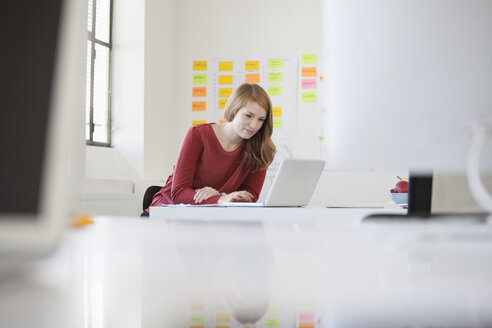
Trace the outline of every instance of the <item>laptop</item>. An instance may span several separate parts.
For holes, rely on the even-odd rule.
[[[0,55],[0,81],[2,116],[2,126],[0,134],[0,148],[2,152],[0,160],[0,274],[26,261],[46,255],[55,249],[67,219],[65,208],[67,204],[65,182],[69,176],[68,157],[71,113],[83,113],[85,94],[84,88],[86,31],[83,6],[72,0],[58,0],[36,1],[17,0],[13,1],[2,1],[0,5],[0,18],[2,22],[0,41],[3,45]]]
[[[313,194],[325,165],[325,160],[303,159],[284,159],[281,163],[264,203],[238,202],[231,202],[221,204],[228,207],[297,207],[306,206],[309,202]]]

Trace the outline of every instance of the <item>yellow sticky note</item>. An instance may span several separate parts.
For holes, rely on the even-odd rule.
[[[197,324],[204,324],[204,314],[202,313],[191,313],[190,316],[190,323]]]
[[[283,78],[283,73],[281,72],[269,72],[268,75],[268,81],[271,82],[282,82]]]
[[[303,67],[302,70],[302,77],[315,77],[317,74],[316,67]]]
[[[198,125],[199,124],[203,124],[207,122],[204,120],[195,120],[193,121],[192,122],[192,126]]]
[[[282,119],[280,118],[273,118],[273,128],[276,129],[282,128]]]
[[[316,54],[303,54],[302,57],[302,64],[316,64]]]
[[[302,92],[302,102],[316,102],[317,100],[316,92]]]
[[[192,90],[192,97],[206,97],[207,93],[207,88],[205,87],[193,87]]]
[[[206,84],[207,82],[207,75],[205,74],[193,74],[193,84]]]
[[[280,313],[280,307],[278,306],[270,306],[267,311],[268,314],[277,315],[281,314]]]
[[[195,101],[193,102],[192,103],[192,111],[205,111],[206,109],[206,102],[204,101]]]
[[[280,107],[274,107],[272,108],[273,116],[274,117],[281,117],[282,115],[282,108]]]
[[[233,69],[233,62],[219,62],[219,71],[232,71]]]
[[[233,75],[220,75],[219,78],[219,85],[232,85],[233,83]]]
[[[246,74],[245,78],[247,83],[259,83],[260,81],[260,74],[258,73],[254,73],[250,74]]]
[[[226,105],[228,99],[219,99],[218,106],[219,109],[224,109]]]
[[[231,321],[230,318],[229,314],[225,313],[216,313],[216,322],[219,323],[229,323]]]
[[[283,68],[283,58],[270,58],[268,67],[271,68]]]
[[[265,326],[272,327],[280,327],[280,320],[281,319],[272,317],[269,317],[265,318]]]
[[[283,87],[281,86],[269,86],[268,89],[268,94],[271,96],[278,95],[282,95],[283,93]]]
[[[207,61],[194,61],[193,64],[193,70],[198,71],[206,71],[207,69]]]
[[[219,88],[219,97],[224,98],[229,98],[233,91],[233,88]]]
[[[259,69],[259,61],[246,61],[245,64],[245,70],[248,71],[258,71]]]

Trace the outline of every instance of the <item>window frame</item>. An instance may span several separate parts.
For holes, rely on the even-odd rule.
[[[86,76],[86,85],[87,83],[87,79],[90,79],[89,86],[90,90],[86,90],[86,92],[90,92],[89,101],[89,122],[85,121],[85,125],[89,124],[89,137],[86,136],[86,145],[106,147],[111,147],[112,136],[111,132],[112,118],[111,114],[112,112],[111,108],[112,102],[111,103],[112,87],[112,40],[113,18],[113,0],[109,0],[109,42],[105,42],[96,38],[96,18],[97,4],[98,0],[92,0],[92,18],[91,23],[92,31],[87,31],[87,42],[90,42],[91,46],[90,61],[91,61],[90,68],[90,76]],[[108,95],[107,114],[107,142],[94,141],[93,138],[95,125],[94,122],[94,79],[96,55],[96,44],[106,47],[108,50],[108,80],[107,91]],[[88,56],[89,49],[86,49],[86,56]]]

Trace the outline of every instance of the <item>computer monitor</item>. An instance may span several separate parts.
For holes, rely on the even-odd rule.
[[[466,172],[472,146],[473,125],[481,124],[492,131],[492,0],[419,0],[413,1],[395,0],[324,0],[324,32],[325,84],[324,101],[328,111],[327,125],[329,144],[328,166],[356,169],[378,169],[409,168],[413,174],[427,175],[434,170],[456,174]],[[481,152],[480,166],[482,171],[492,172],[492,142],[486,142]]]

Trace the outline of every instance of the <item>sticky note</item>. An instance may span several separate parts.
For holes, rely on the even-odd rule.
[[[207,61],[194,61],[193,64],[193,70],[198,71],[206,71],[207,69]]]
[[[269,61],[268,67],[271,68],[283,68],[283,58],[270,58]]]
[[[206,84],[207,82],[207,75],[205,74],[193,74],[193,84]]]
[[[265,326],[272,327],[280,327],[280,319],[278,318],[268,317],[266,318],[265,319]]]
[[[281,118],[273,118],[273,128],[276,129],[282,128],[282,122]]]
[[[226,121],[222,119],[218,121],[220,122],[218,123],[226,123]]]
[[[309,311],[313,312],[315,308],[315,303],[311,301],[299,301],[297,305],[298,310],[301,311]]]
[[[282,108],[280,107],[273,107],[272,109],[273,117],[281,117],[282,115]]]
[[[260,81],[260,74],[258,73],[254,73],[250,74],[246,74],[246,82],[249,83],[259,83]]]
[[[229,85],[233,84],[233,75],[219,75],[219,85]]]
[[[283,87],[281,86],[269,86],[268,89],[268,94],[271,96],[278,95],[282,95],[283,93]]]
[[[248,71],[258,71],[259,69],[259,61],[246,61],[245,64],[245,70]]]
[[[219,323],[229,323],[231,321],[230,318],[229,314],[225,313],[216,313],[216,322]]]
[[[232,71],[233,69],[233,62],[219,62],[219,71]]]
[[[281,72],[269,72],[268,75],[268,81],[271,82],[282,82],[283,78],[283,73]]]
[[[219,88],[219,97],[224,98],[229,98],[233,91],[233,88]]]
[[[199,326],[194,325],[190,326],[190,328],[204,328],[204,326]]]
[[[300,311],[299,314],[299,321],[314,321],[314,313],[309,311]]]
[[[298,326],[298,328],[314,328],[314,322],[300,322]]]
[[[206,109],[206,102],[204,101],[193,101],[192,104],[192,111],[205,111]]]
[[[193,87],[192,92],[192,97],[206,97],[207,93],[207,88],[205,87]]]
[[[225,109],[226,104],[228,99],[219,99],[218,104],[218,108],[221,109]]]
[[[192,126],[198,125],[199,124],[203,124],[207,122],[204,120],[195,120],[193,121],[192,122]]]
[[[317,101],[316,92],[302,92],[302,102],[315,102]]]
[[[204,314],[202,313],[191,313],[190,316],[190,322],[196,324],[204,324]]]
[[[302,77],[313,77],[317,76],[317,74],[316,67],[303,67],[302,70]]]
[[[280,314],[280,307],[276,306],[271,306],[267,309],[267,313],[270,314]]]
[[[302,57],[302,64],[316,64],[316,54],[303,54]]]
[[[316,79],[302,79],[301,84],[302,82],[302,89],[316,89]]]

